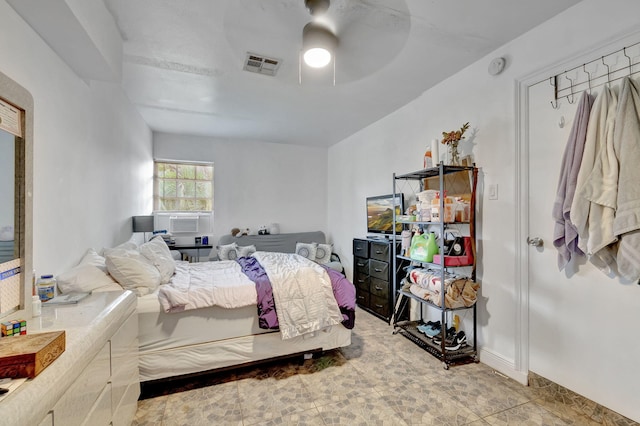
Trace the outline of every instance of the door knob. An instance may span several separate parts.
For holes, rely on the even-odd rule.
[[[529,236],[527,239],[527,244],[536,247],[542,247],[544,243],[542,239],[538,237],[530,238]]]

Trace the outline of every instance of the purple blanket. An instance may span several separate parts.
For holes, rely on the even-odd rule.
[[[270,281],[262,266],[254,257],[242,257],[237,260],[243,271],[256,285],[259,322],[259,327],[265,329],[277,329],[279,325]],[[325,267],[330,278],[334,295],[344,319],[342,323],[347,329],[353,329],[355,322],[355,286],[350,282],[340,273],[329,268]]]

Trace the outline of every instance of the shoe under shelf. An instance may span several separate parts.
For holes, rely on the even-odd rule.
[[[465,343],[459,349],[453,350],[449,350],[445,349],[443,353],[441,344],[434,343],[432,339],[428,337],[417,329],[417,326],[421,324],[419,321],[400,321],[395,324],[394,334],[399,333],[444,363],[444,368],[447,369],[451,365],[467,364],[473,362],[479,362],[476,349]]]

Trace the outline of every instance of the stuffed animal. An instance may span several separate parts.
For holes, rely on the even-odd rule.
[[[259,228],[258,235],[268,235],[269,233],[269,231],[266,226],[262,226]]]
[[[235,237],[240,237],[244,235],[249,235],[249,229],[247,228],[241,230],[238,228],[233,228],[231,231],[231,235]]]

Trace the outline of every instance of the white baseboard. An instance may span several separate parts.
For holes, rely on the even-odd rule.
[[[499,372],[526,386],[528,385],[528,372],[517,370],[513,361],[505,359],[501,356],[482,348],[479,352],[480,361]]]

